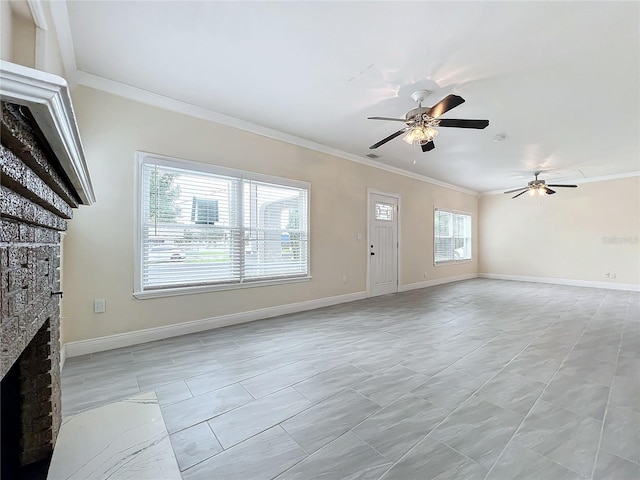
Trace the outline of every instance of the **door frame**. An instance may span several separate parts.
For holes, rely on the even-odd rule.
[[[398,245],[397,252],[397,292],[401,291],[400,285],[401,273],[401,263],[400,261],[402,257],[401,252],[402,247],[401,234],[401,195],[397,193],[383,191],[369,187],[367,187],[366,206],[367,204],[367,240],[365,252],[366,258],[366,293],[367,297],[371,297],[370,273],[370,249],[369,245],[371,245],[371,217],[373,213],[371,210],[371,195],[373,194],[386,196],[395,198],[397,201],[397,241]]]

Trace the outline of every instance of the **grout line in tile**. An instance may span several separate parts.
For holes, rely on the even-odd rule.
[[[625,322],[622,329],[618,343],[618,351],[616,357],[616,362],[613,375],[609,386],[609,390],[605,406],[605,410],[603,415],[601,428],[598,443],[590,477],[592,480],[596,470],[602,443],[602,438],[604,430],[610,402],[613,386],[615,379],[615,371],[617,368],[619,362],[621,345],[622,339],[627,325],[626,321],[626,317],[628,313],[629,308],[629,304],[627,302],[627,310],[625,314]]]
[[[484,478],[486,480],[495,466],[500,460],[502,456],[524,424],[532,411],[541,399],[548,387],[552,382],[575,347],[579,340],[584,334],[600,306],[604,303],[605,296],[596,310],[582,330],[580,334],[573,343],[572,347],[561,362],[551,378],[547,383],[542,391],[538,396],[526,415],[524,417],[501,452],[487,473]],[[560,318],[547,327],[543,333],[547,331],[549,328],[560,320]],[[595,465],[595,458],[594,463]]]
[[[411,448],[386,471],[378,478],[381,478],[398,463],[402,461],[411,451],[415,449],[418,444],[424,440],[424,438],[429,437],[445,445],[453,450],[457,452],[454,448],[449,445],[430,436],[432,432],[436,430],[441,425],[455,412],[474,395],[501,372],[521,353],[527,348],[549,329],[553,325],[559,320],[555,320],[557,321],[551,323],[522,349],[512,357],[512,359],[508,362],[499,370],[491,377],[476,389],[470,393],[469,397],[461,403],[453,410],[428,433],[425,435]],[[496,460],[490,469],[487,470],[486,478],[501,456],[504,451],[508,446],[511,441],[511,438],[505,445],[500,455]],[[477,348],[480,348],[490,342],[492,340],[489,340]],[[470,460],[479,465],[484,469],[487,469],[481,465],[477,462],[471,459]],[[464,358],[477,350],[476,349],[468,353]],[[522,424],[522,422],[514,432],[514,435]],[[452,367],[456,362],[455,363],[446,368]],[[470,458],[463,454],[466,458]],[[497,406],[500,408],[505,408],[503,407]]]

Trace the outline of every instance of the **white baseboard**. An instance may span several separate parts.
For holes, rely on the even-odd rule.
[[[543,283],[562,285],[584,287],[615,290],[634,291],[640,291],[640,285],[616,283],[601,282],[578,280],[557,278],[528,276],[508,275],[485,273],[481,273],[478,275],[482,278],[504,280]]]
[[[216,328],[269,318],[281,315],[295,313],[363,299],[367,296],[365,291],[348,294],[283,305],[256,310],[231,314],[148,329],[85,340],[69,342],[64,345],[65,357],[72,357],[135,345],[152,341],[204,331]]]
[[[398,291],[403,292],[418,289],[430,287],[443,284],[476,278],[478,277],[478,274],[468,274],[441,278],[419,282],[414,283],[400,286]]]
[[[237,324],[320,308],[367,298],[366,292],[354,293],[295,303],[256,310],[231,314],[148,329],[118,334],[92,339],[69,342],[63,345],[61,349],[61,370],[67,358],[135,345],[148,342]],[[424,281],[400,286],[399,293],[449,283],[481,277],[482,278],[517,281],[545,283],[574,286],[632,291],[640,291],[640,285],[585,281],[577,280],[482,273],[480,274],[467,274]]]

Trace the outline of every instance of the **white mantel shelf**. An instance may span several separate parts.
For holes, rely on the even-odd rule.
[[[29,109],[83,204],[88,206],[96,201],[85,159],[84,153],[66,80],[58,76],[5,61],[0,61],[0,98],[4,101],[25,106]]]

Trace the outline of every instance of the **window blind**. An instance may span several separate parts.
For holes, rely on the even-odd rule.
[[[286,180],[270,182],[252,178],[249,172],[235,176],[167,165],[167,160],[161,164],[142,161],[140,243],[140,275],[141,291],[210,285],[231,285],[259,281],[277,280],[308,275],[308,188],[287,184]]]
[[[434,209],[434,261],[436,264],[441,263],[461,261],[471,259],[472,233],[471,226],[471,215],[438,209]]]

